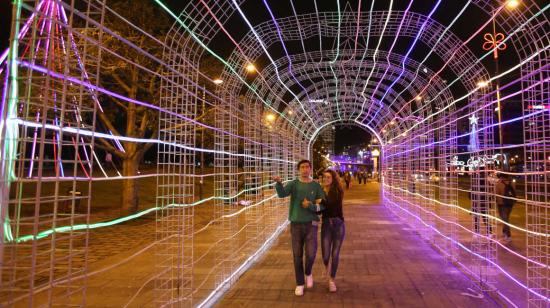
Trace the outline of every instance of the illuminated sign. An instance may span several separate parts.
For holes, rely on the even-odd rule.
[[[500,154],[496,154],[492,156],[486,156],[488,155],[483,156],[473,157],[469,158],[467,162],[462,161],[458,160],[458,156],[454,156],[451,161],[447,164],[448,166],[459,167],[467,167],[470,169],[474,169],[488,165],[495,164],[499,159]]]

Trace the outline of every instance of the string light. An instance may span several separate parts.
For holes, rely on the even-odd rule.
[[[299,98],[286,84],[281,78],[279,71],[276,64],[274,60],[268,51],[264,43],[253,26],[243,12],[239,4],[236,0],[231,0],[234,6],[242,18],[248,26],[250,30],[256,39],[268,58],[272,64],[276,75],[278,80],[281,84],[294,98],[300,105],[304,113],[314,126],[317,127],[316,122],[312,119]]]
[[[385,201],[393,205],[397,208],[405,212],[419,221],[427,227],[435,232],[440,236],[451,242],[461,248],[468,253],[491,264],[500,271],[508,278],[521,287],[525,289],[529,292],[544,300],[549,301],[549,298],[542,295],[538,293],[534,290],[528,287],[517,279],[513,277],[510,273],[506,271],[499,265],[493,261],[485,257],[480,254],[475,252],[461,243],[447,236],[442,233],[436,228],[427,223],[418,216],[412,213],[404,208],[393,202],[389,200],[385,199]]]
[[[232,196],[219,197],[213,196],[188,204],[172,204],[161,207],[159,206],[147,209],[134,214],[107,221],[89,224],[81,224],[59,227],[39,232],[35,235],[27,235],[21,236],[14,240],[13,238],[9,241],[14,241],[18,243],[34,240],[38,240],[50,236],[55,233],[63,233],[81,230],[101,228],[115,225],[129,221],[163,209],[182,207],[191,207],[215,200],[231,200],[240,196],[245,193],[263,189],[275,185],[272,183],[248,189],[245,189]]]
[[[269,108],[275,112],[279,114],[278,110],[274,110],[270,103],[264,100],[250,84],[246,82],[244,78],[240,76],[234,67],[229,64],[229,63],[216,53],[211,50],[203,41],[199,39],[195,33],[175,14],[160,0],[154,0],[157,4],[178,22],[197,43],[209,53],[221,62],[241,81],[243,85],[244,85],[253,93]],[[303,131],[287,118],[282,114],[280,114],[283,118],[287,120],[290,124],[303,134]]]
[[[393,87],[402,77],[405,71],[405,64],[407,60],[417,43],[427,24],[431,17],[435,12],[441,3],[441,0],[438,0],[426,18],[426,19],[422,24],[416,36],[411,45],[407,51],[404,57],[399,75],[395,78],[393,78],[393,81],[387,89],[379,101],[380,102],[384,101],[385,98],[389,92]],[[384,107],[380,103],[379,107],[372,118],[367,124],[370,124],[377,116],[380,110]],[[366,116],[370,115],[370,108],[369,111]],[[380,80],[378,84],[382,83]],[[412,0],[411,3],[412,5]],[[407,10],[408,12],[408,7]]]
[[[220,86],[225,80],[230,96],[238,93],[232,89],[246,92],[245,102],[257,100],[267,107],[254,114],[254,121],[268,123],[268,125],[258,125],[260,128],[247,128],[255,123],[247,123],[246,119],[234,117],[226,125],[209,125],[194,120],[192,112],[184,116],[172,109],[129,98],[98,86],[97,80],[89,80],[85,67],[89,67],[89,63],[80,63],[90,57],[82,57],[73,51],[76,60],[68,71],[61,62],[52,65],[40,65],[40,62],[18,54],[17,40],[10,47],[14,52],[0,55],[0,63],[9,58],[9,66],[6,66],[7,80],[2,95],[2,109],[5,105],[7,117],[0,122],[0,135],[7,138],[1,141],[3,146],[0,158],[14,168],[5,169],[11,178],[6,182],[17,181],[17,183],[61,182],[62,181],[86,181],[87,182],[139,179],[160,176],[160,177],[191,178],[191,187],[194,177],[202,179],[211,175],[216,182],[223,178],[223,185],[238,178],[238,175],[245,175],[244,185],[247,189],[241,191],[226,190],[224,185],[223,196],[214,196],[194,202],[194,190],[184,203],[172,203],[156,207],[110,221],[72,226],[62,226],[30,235],[12,234],[9,217],[3,217],[3,233],[9,243],[21,243],[25,241],[38,240],[59,232],[108,227],[167,208],[190,207],[212,200],[222,200],[227,202],[215,203],[224,207],[226,204],[234,205],[235,197],[251,191],[253,197],[245,203],[246,206],[213,219],[192,235],[202,232],[217,222],[226,222],[225,219],[233,219],[244,212],[268,202],[275,202],[271,184],[258,185],[265,180],[266,174],[288,169],[296,156],[304,154],[293,147],[296,139],[286,138],[287,128],[299,135],[300,141],[294,146],[298,147],[308,142],[308,154],[311,144],[324,126],[332,125],[333,122],[348,122],[368,129],[380,140],[380,152],[377,149],[372,152],[373,156],[379,156],[382,151],[385,154],[381,157],[383,165],[380,170],[396,172],[397,176],[390,173],[382,175],[384,201],[390,209],[401,209],[419,219],[433,235],[437,234],[451,244],[498,269],[510,279],[533,295],[548,302],[548,299],[509,274],[485,251],[481,252],[475,247],[467,247],[429,222],[429,219],[439,219],[443,226],[457,227],[473,235],[475,232],[464,226],[438,215],[423,204],[428,204],[429,206],[437,204],[454,211],[450,213],[454,216],[459,210],[481,217],[497,220],[527,234],[528,237],[548,238],[548,234],[504,222],[491,213],[483,214],[459,207],[453,194],[445,196],[446,199],[436,200],[435,188],[441,186],[457,195],[459,192],[472,192],[455,186],[456,183],[439,185],[449,175],[452,182],[457,180],[456,170],[448,170],[444,168],[452,155],[471,155],[473,160],[481,157],[480,152],[516,147],[527,150],[543,143],[536,137],[517,145],[494,146],[492,143],[480,144],[479,150],[460,151],[460,139],[472,134],[485,134],[498,125],[504,125],[523,121],[527,129],[538,124],[538,116],[548,110],[528,107],[524,114],[495,124],[484,118],[483,112],[492,111],[494,102],[491,97],[495,93],[487,89],[495,80],[517,72],[529,63],[529,68],[521,72],[521,78],[517,78],[501,89],[511,89],[504,99],[524,94],[531,95],[536,87],[548,82],[550,79],[541,79],[540,72],[548,69],[548,64],[540,63],[540,66],[531,66],[550,46],[524,49],[536,51],[531,55],[521,55],[520,63],[495,76],[486,76],[485,70],[475,70],[483,65],[482,61],[489,54],[504,46],[516,44],[518,31],[533,29],[533,25],[541,23],[535,21],[549,7],[523,15],[518,20],[525,21],[515,26],[513,31],[501,40],[494,39],[494,45],[484,56],[475,58],[472,63],[460,63],[456,79],[445,86],[436,78],[450,64],[457,62],[456,58],[487,23],[491,22],[502,9],[520,6],[519,1],[501,1],[501,6],[494,10],[493,19],[490,19],[467,40],[446,49],[437,55],[445,54],[446,61],[438,72],[429,72],[429,81],[415,82],[421,69],[426,75],[428,72],[424,63],[432,53],[443,49],[439,44],[451,36],[446,34],[458,18],[473,1],[468,1],[447,27],[438,27],[438,38],[435,44],[430,41],[429,52],[414,72],[406,66],[411,60],[409,58],[421,37],[426,44],[427,27],[431,27],[431,18],[441,1],[432,7],[430,13],[419,20],[412,35],[415,36],[400,64],[399,70],[392,72],[391,84],[387,88],[384,84],[390,71],[390,59],[394,55],[393,48],[401,34],[402,28],[409,19],[409,9],[413,2],[411,1],[400,21],[393,10],[393,1],[389,4],[389,9],[373,18],[374,1],[371,2],[366,43],[359,67],[352,72],[357,72],[352,89],[348,88],[353,77],[349,77],[344,64],[358,66],[355,59],[359,42],[359,31],[361,29],[361,0],[359,2],[356,21],[340,11],[340,2],[337,0],[337,14],[319,13],[316,0],[313,0],[319,29],[319,63],[308,63],[315,58],[308,58],[303,33],[307,35],[307,39],[311,39],[310,26],[315,22],[313,15],[308,16],[308,29],[300,27],[302,16],[297,15],[292,0],[291,3],[298,30],[288,34],[286,28],[290,23],[285,19],[276,19],[266,0],[263,0],[275,28],[253,26],[242,11],[240,2],[233,0],[230,10],[237,11],[251,29],[245,37],[250,40],[256,38],[255,46],[243,45],[242,49],[223,26],[223,23],[216,16],[218,7],[210,8],[204,0],[199,0],[203,7],[191,6],[202,12],[206,9],[219,28],[214,25],[211,30],[203,30],[201,27],[191,27],[187,22],[199,22],[193,19],[195,16],[173,14],[160,0],[154,0],[177,21],[176,33],[183,34],[200,51],[213,56],[224,65],[225,73],[221,75],[225,79],[207,79]],[[39,75],[53,82],[81,89],[87,99],[95,103],[100,110],[98,95],[110,97],[159,111],[161,118],[169,116],[174,123],[185,123],[185,125],[193,125],[214,131],[229,141],[216,144],[215,150],[204,148],[203,142],[200,147],[195,147],[193,134],[190,143],[180,144],[169,139],[134,138],[129,136],[116,136],[108,129],[100,127],[99,129],[108,134],[95,131],[89,126],[72,125],[66,117],[68,113],[77,123],[88,121],[86,111],[65,109],[67,101],[76,105],[83,103],[82,98],[55,97],[55,90],[50,107],[54,114],[53,116],[42,115],[47,121],[39,121],[41,115],[33,112],[30,117],[17,117],[18,105],[22,106],[27,103],[26,98],[18,98],[17,82],[29,82]],[[198,153],[214,153],[216,157],[231,157],[227,166],[222,167],[223,171],[209,174],[186,174],[193,171],[184,171],[185,174],[157,172],[154,174],[137,175],[137,176],[119,176],[108,177],[93,149],[93,138],[110,142],[122,152],[127,142],[150,143],[168,147],[175,152],[169,155],[184,153],[192,156]],[[71,48],[76,49],[75,40],[72,38],[74,32],[93,45],[95,39],[86,37],[86,33],[68,31],[66,36],[61,31],[72,26],[67,23],[64,7],[51,1],[39,1],[35,8],[22,5],[21,1],[15,1],[19,12],[16,24],[22,23],[22,30],[14,29],[18,38],[25,32],[39,33],[39,37],[61,37],[57,40],[39,40],[22,53],[38,54],[37,58],[54,56],[50,52],[56,52],[69,57]],[[286,225],[285,221],[273,218],[274,224],[269,226],[271,229],[257,236],[259,249],[251,251],[241,252],[245,244],[230,253],[243,253],[244,258],[238,260],[245,262],[232,266],[217,279],[216,286],[209,288],[209,291],[213,289],[198,306],[207,305],[217,298],[236,276],[243,272],[265,249]],[[175,74],[195,89],[207,90],[195,84],[195,81],[181,73],[173,70],[173,63],[166,63],[138,48],[101,24],[95,25],[93,17],[88,17],[94,26],[98,26],[102,33],[113,37],[130,46],[164,70]],[[47,142],[54,154],[55,174],[46,176],[33,174],[34,156],[38,145]],[[205,35],[207,31],[224,32],[235,45],[240,54],[236,52],[226,59],[216,53],[209,47],[210,37]],[[382,75],[379,50],[387,30],[386,27],[396,36],[386,57],[388,65]],[[287,47],[286,34],[300,40],[305,56],[302,59],[291,56]],[[351,22],[356,23],[353,55],[347,60],[341,59],[350,54],[340,50],[340,41],[346,38],[343,35],[350,37],[346,44],[351,42]],[[208,281],[209,275],[222,266],[220,262],[211,267],[210,272],[199,286],[193,282],[193,288],[190,295],[180,294],[170,299],[168,303],[176,303],[193,295]],[[379,39],[372,55],[372,63],[362,65],[369,48],[371,25],[376,24]],[[226,240],[235,239],[239,233],[249,227],[249,221],[239,230],[221,238],[198,259],[185,260],[185,266],[193,266],[207,254],[213,247]],[[508,253],[524,260],[530,265],[547,269],[549,267],[528,254],[529,258],[499,243],[497,244]],[[172,77],[166,77],[165,74],[152,72],[150,68],[140,67],[142,70],[157,77],[172,87],[180,87],[183,91],[189,91]],[[327,35],[325,25],[335,25],[337,21],[337,31],[329,30],[336,43],[333,50],[323,50],[323,37]],[[268,49],[278,46],[276,35],[281,43],[288,62],[276,60],[268,53]],[[268,83],[253,63],[267,56],[271,63],[260,70],[265,75],[274,70],[275,73]],[[454,93],[456,83],[473,82],[479,81],[477,88],[467,84],[467,91],[460,90],[459,93],[469,92],[457,99],[448,92]],[[456,127],[462,119],[465,124],[469,116],[475,119],[476,127],[464,135]],[[321,91],[319,86],[322,78],[327,95],[317,95],[313,99],[320,98],[325,105],[311,103],[313,100],[308,97],[315,87],[314,93]],[[195,64],[184,55],[177,65],[193,69],[190,76],[196,73],[202,77]],[[57,14],[66,21],[63,24],[55,19],[32,21],[37,10],[43,12],[44,17]],[[363,67],[372,67],[360,95],[356,95],[356,83],[364,77]],[[546,170],[530,170],[525,172],[503,172],[520,176],[542,176],[544,182]],[[422,182],[420,193],[399,186],[414,175],[413,185]],[[28,163],[32,168],[18,173],[21,178],[14,177],[15,160],[28,169],[27,156],[31,152],[31,158]],[[16,156],[16,143],[29,142],[28,150],[19,158]],[[106,178],[92,177],[92,164],[95,159]],[[73,160],[64,159],[61,153],[65,146],[75,148]],[[513,199],[538,208],[541,201],[529,200],[529,196]],[[21,8],[35,10],[29,19],[19,21]],[[544,162],[547,155],[531,156],[527,159],[529,164]],[[256,170],[253,168],[261,166],[259,170],[271,170],[266,172],[230,172],[239,170],[244,160],[245,170]],[[18,76],[17,67],[30,71],[28,81]],[[226,103],[226,94],[219,96],[211,92],[214,103]],[[174,46],[153,40],[159,46],[172,53]],[[410,86],[417,88],[409,91],[411,100],[407,101],[400,97]],[[426,216],[417,215],[408,209],[413,207],[423,212]],[[272,124],[281,117],[286,120],[275,128]],[[64,171],[64,165],[72,164],[74,172]],[[129,65],[140,65],[132,60],[120,58]],[[183,92],[200,101],[195,92]],[[241,133],[241,122],[244,120],[244,128],[251,131]],[[300,82],[309,78],[307,90]],[[37,133],[47,131],[47,141]],[[281,85],[272,88],[276,76]],[[351,99],[358,99],[357,106],[348,103]],[[494,239],[482,236],[488,243],[495,243]],[[291,90],[299,87],[303,91],[295,94]],[[404,88],[397,96],[397,89],[392,88],[399,83],[398,89]],[[319,75],[309,76],[309,72],[317,70]],[[190,163],[186,163],[194,169],[195,162],[192,158]],[[304,105],[300,99],[307,95],[307,102]],[[389,107],[385,104],[386,99],[393,99]],[[382,139],[376,132],[382,132],[387,139]],[[415,104],[414,101],[420,103],[424,100],[431,104]],[[384,89],[380,99],[374,99]],[[25,132],[25,136],[18,136],[19,131]],[[245,144],[244,152],[240,147],[241,142]],[[288,103],[289,94],[295,98]],[[134,28],[140,29],[127,21],[123,20]],[[279,70],[285,64],[287,71]],[[395,25],[399,21],[399,28],[395,31]],[[276,150],[283,149],[284,153],[279,154]],[[296,109],[299,103],[303,112]],[[437,184],[430,182],[437,177]],[[537,185],[542,181],[525,185]],[[104,52],[113,53],[106,47]],[[294,115],[292,121],[286,116]],[[350,93],[356,97],[347,98]],[[439,82],[433,87],[432,81]],[[516,85],[522,84],[521,91]],[[401,106],[393,106],[397,101]],[[468,175],[477,173],[466,171]],[[407,31],[413,28],[406,25]],[[375,90],[366,95],[366,91]],[[62,116],[56,114],[68,112]],[[496,194],[487,194],[493,198]],[[256,223],[263,221],[259,217]],[[531,284],[534,278],[528,278]],[[157,275],[148,280],[157,279]],[[246,83],[253,79],[253,84]],[[254,59],[246,57],[251,54]],[[464,101],[460,108],[458,103]],[[343,72],[344,78],[339,80]],[[74,76],[64,76],[68,74],[74,74]],[[365,104],[369,104],[367,112]],[[185,21],[180,16],[185,16]]]
[[[536,13],[531,16],[527,20],[516,27],[513,32],[508,35],[499,45],[504,43],[513,38],[515,34],[521,31],[530,23],[545,12],[550,7],[550,3]],[[455,79],[452,82],[448,83],[446,87],[436,95],[433,99],[437,98],[444,91],[463,78],[465,74],[473,68],[473,64],[481,63],[482,60],[494,53],[490,51],[483,55],[478,59],[474,63]],[[457,48],[438,71],[431,77],[426,85],[420,92],[421,95],[427,90],[434,79],[449,65],[460,49],[461,48]],[[494,16],[487,21],[472,34],[467,40],[463,42],[461,46],[463,46],[473,39],[491,23],[494,17]],[[454,101],[453,103],[438,111],[429,115],[428,117],[421,122],[414,125],[409,130],[413,129],[418,125],[443,112],[455,104],[457,101]],[[507,71],[503,76],[516,69],[532,59],[533,55],[531,55],[520,64]],[[402,106],[396,114],[400,114],[413,100]],[[477,90],[474,90],[459,99],[458,102],[469,96]],[[505,7],[501,5],[495,12],[495,16]]]

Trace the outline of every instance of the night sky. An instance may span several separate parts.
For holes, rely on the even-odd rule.
[[[362,145],[369,144],[372,138],[370,133],[366,132],[364,129],[354,125],[347,125],[343,126],[336,126],[335,135],[335,154],[341,153],[344,147],[350,145]]]
[[[0,32],[0,50],[5,50],[9,45],[10,28],[11,20],[11,1],[2,0],[4,1],[0,1],[0,27],[1,31]]]

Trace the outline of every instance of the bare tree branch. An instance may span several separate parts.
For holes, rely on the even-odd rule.
[[[99,117],[101,121],[113,134],[117,136],[121,136],[121,135],[118,131],[112,124],[110,120],[108,119],[106,114],[102,112],[99,112]]]
[[[109,142],[102,138],[95,138],[102,144],[97,143],[96,142],[95,147],[97,147],[114,154],[123,160],[126,156],[127,155],[123,152],[113,147]]]
[[[120,86],[128,93],[132,92],[131,91],[131,88],[117,73],[113,71],[111,75]]]
[[[125,110],[127,110],[127,105],[126,105],[119,100],[119,99],[112,97],[110,98],[113,99],[113,100],[117,105]]]
[[[143,114],[141,118],[140,128],[139,129],[139,134],[141,138],[144,134],[147,127],[147,123],[149,114],[148,112],[143,112]]]

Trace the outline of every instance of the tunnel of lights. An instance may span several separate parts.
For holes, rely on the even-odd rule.
[[[275,197],[271,176],[278,174],[287,180],[293,178],[295,162],[311,155],[312,142],[324,131],[339,123],[361,126],[373,134],[381,146],[381,201],[468,276],[481,291],[506,298],[499,288],[501,282],[523,294],[524,304],[533,307],[549,306],[550,103],[550,62],[549,7],[526,0],[513,9],[507,1],[479,0],[463,1],[451,20],[442,23],[435,18],[445,4],[434,0],[432,9],[422,14],[411,9],[414,1],[384,1],[384,10],[377,1],[349,4],[335,0],[335,11],[322,11],[313,0],[309,12],[295,10],[295,1],[289,0],[293,15],[277,16],[267,1],[261,2],[270,19],[254,24],[243,0],[194,1],[178,12],[160,0],[149,3],[167,13],[173,24],[162,42],[124,18],[124,13],[113,10],[107,1],[15,0],[10,49],[0,54],[2,89],[1,125],[0,300],[3,304],[47,302],[58,305],[86,303],[86,276],[103,273],[87,270],[87,243],[93,228],[109,228],[148,214],[156,217],[156,241],[143,249],[154,249],[156,274],[143,284],[154,282],[154,305],[204,306],[216,300],[268,247],[286,226],[286,212],[277,210],[287,202]],[[101,138],[120,150],[132,143],[155,143],[158,148],[157,173],[150,175],[157,178],[156,204],[138,213],[107,221],[91,221],[90,211],[74,211],[76,201],[90,209],[95,182],[120,180],[123,176],[108,176],[93,149]],[[510,224],[515,235],[526,239],[525,251],[514,251],[491,237],[484,228],[477,234],[471,225],[474,217],[485,216],[495,231],[501,222],[494,207],[495,191],[484,179],[496,169],[522,180],[525,193],[515,198],[526,218],[524,225]],[[97,123],[105,96],[159,112],[159,134],[150,139],[116,135]],[[116,56],[128,66],[138,66],[140,75],[159,79],[160,92],[156,102],[128,98],[101,82],[102,60]],[[133,37],[123,37],[105,25],[106,17],[118,19],[146,39],[150,45],[163,50],[161,58],[137,47]],[[497,162],[501,150],[521,150],[524,162],[522,171],[501,170]],[[455,25],[470,11],[480,12],[486,19],[472,33],[464,33]],[[201,59],[208,55],[224,65],[221,76],[206,76],[201,70]],[[519,123],[524,135],[521,142],[503,143],[498,133]],[[461,187],[456,158],[485,162],[465,171],[469,187]],[[199,174],[196,153],[214,154],[214,173]],[[194,181],[209,177],[214,179],[214,195],[200,198]],[[213,125],[198,121],[200,103],[217,108]],[[214,132],[213,148],[199,147],[197,127]],[[199,207],[212,207],[212,220],[199,227],[193,221]],[[106,42],[112,41],[141,55],[144,61],[123,57]],[[504,34],[485,49],[475,44],[493,28]],[[517,104],[522,111],[512,117],[498,116],[494,108]],[[205,232],[216,235],[205,254],[194,253]],[[499,262],[499,254],[509,255],[523,267],[520,273]],[[87,187],[81,197],[60,192],[59,186]],[[459,205],[460,196],[468,193],[481,212]],[[220,51],[215,42],[221,37],[232,44],[232,52]],[[495,70],[492,65],[504,51],[512,58]],[[55,165],[55,175],[42,174],[44,164]],[[212,90],[199,81],[224,80]],[[19,216],[22,206],[35,209],[32,216]],[[242,24],[243,34],[231,30],[234,23]],[[69,202],[71,211],[60,211],[63,202]],[[54,157],[44,157],[46,147],[56,153]],[[22,196],[29,188],[33,196]],[[141,295],[138,289],[130,301]],[[426,179],[437,176],[438,183]],[[40,190],[48,184],[54,189]]]

